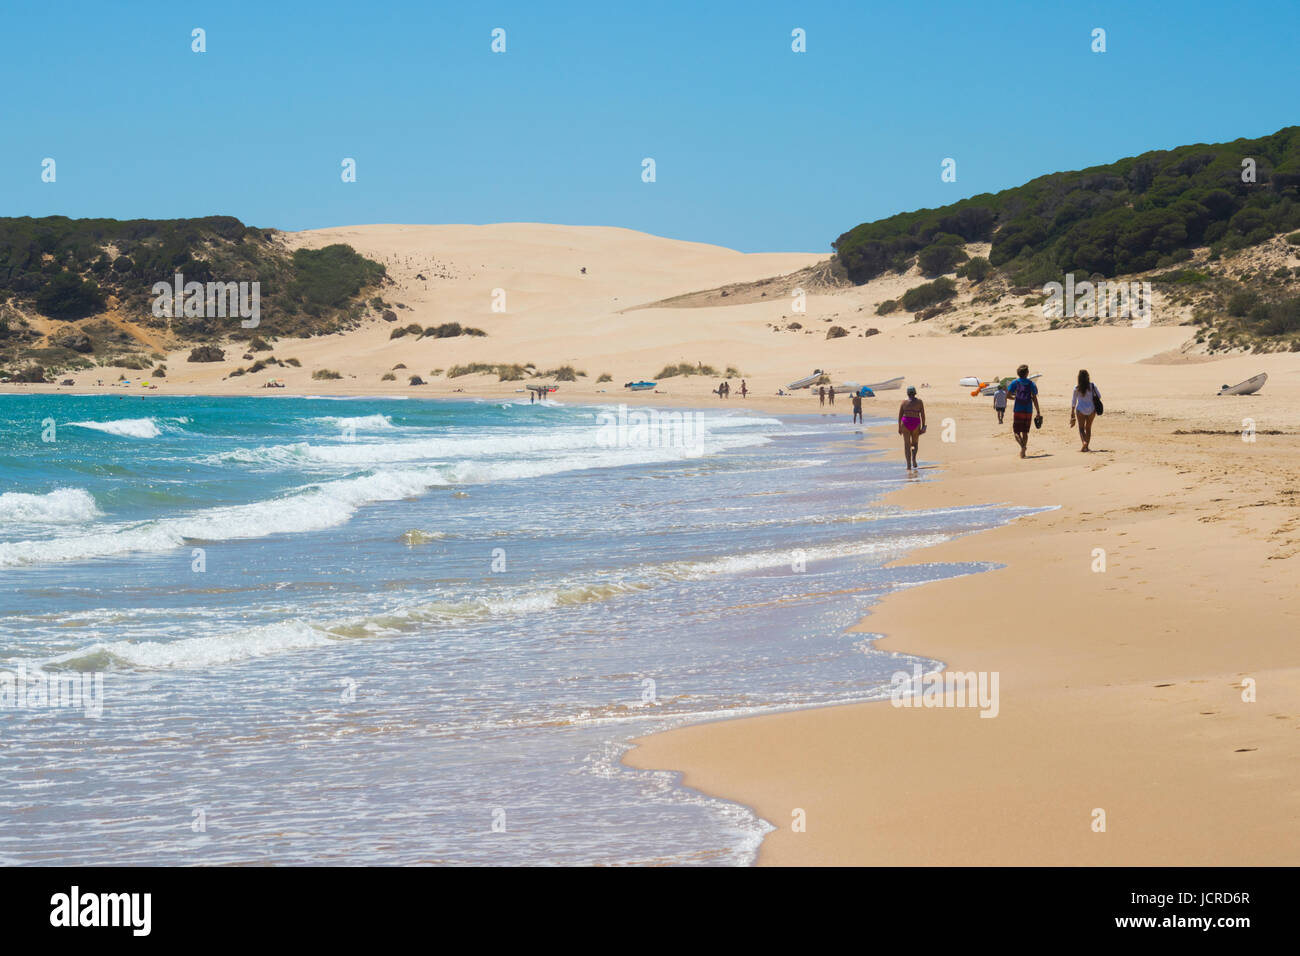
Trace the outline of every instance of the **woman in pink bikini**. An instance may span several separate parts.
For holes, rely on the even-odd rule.
[[[910,385],[907,389],[907,399],[901,403],[899,413],[899,433],[904,439],[905,456],[908,470],[917,469],[917,451],[920,437],[926,430],[924,403],[916,395],[916,388]]]

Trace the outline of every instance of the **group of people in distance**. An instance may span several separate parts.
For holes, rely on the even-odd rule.
[[[731,391],[731,387],[729,381],[723,381],[714,392],[722,399],[728,398]],[[746,380],[742,379],[738,389],[741,399],[747,398],[748,390]]]
[[[1012,432],[1020,448],[1020,458],[1026,458],[1031,423],[1037,429],[1043,422],[1036,383],[1029,378],[1029,366],[1021,365],[1017,370],[1017,378],[1005,386],[1000,385],[994,396],[993,403],[999,425],[1003,422],[1008,399],[1013,401]],[[1080,370],[1072,396],[1070,426],[1077,426],[1081,442],[1081,452],[1089,452],[1094,420],[1102,411],[1101,397],[1087,370]],[[915,386],[908,386],[906,399],[900,405],[898,416],[898,430],[903,439],[907,470],[916,470],[919,439],[926,430],[926,416],[924,402],[918,398]],[[855,401],[855,422],[860,420],[860,407]]]

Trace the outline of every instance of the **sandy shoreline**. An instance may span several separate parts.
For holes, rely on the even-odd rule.
[[[1244,444],[1238,436],[1176,436],[1180,419],[1130,414],[1114,399],[1096,426],[1093,454],[1080,455],[1059,408],[1046,407],[1049,423],[1032,437],[1031,452],[1052,456],[1021,462],[988,408],[957,401],[930,401],[931,420],[954,418],[959,440],[943,446],[932,428],[920,458],[943,465],[939,481],[911,484],[885,500],[916,508],[1001,502],[1058,508],[915,554],[912,561],[999,561],[1007,568],[889,594],[856,629],[888,635],[875,646],[939,658],[952,670],[1000,673],[1000,713],[982,720],[974,709],[902,709],[878,702],[696,725],[643,739],[625,760],[633,766],[680,770],[688,786],[749,805],[778,829],[763,842],[759,864],[967,865],[972,864],[1295,864],[1300,856],[1296,770],[1300,747],[1300,655],[1294,637],[1300,618],[1291,560],[1299,537],[1294,502],[1299,456],[1292,409],[1285,434]],[[1243,703],[1241,681],[1256,681],[1257,702]],[[1093,548],[1106,549],[1106,571],[1093,572]],[[1092,830],[1095,809],[1106,811],[1106,832]],[[791,826],[797,809],[806,815],[806,833]],[[1232,469],[1222,457],[1236,454],[1242,467]]]
[[[1007,428],[998,426],[986,401],[942,385],[952,370],[932,369],[936,385],[922,390],[932,423],[920,456],[934,480],[907,485],[884,500],[911,509],[991,503],[1057,508],[917,553],[911,561],[996,561],[1008,567],[886,596],[855,629],[887,635],[875,645],[943,660],[951,670],[999,672],[1001,697],[998,718],[982,719],[971,709],[897,709],[881,702],[695,724],[640,740],[624,759],[631,766],[682,771],[685,785],[749,806],[776,828],[760,847],[760,865],[849,864],[1294,865],[1300,856],[1296,766],[1300,766],[1300,604],[1294,593],[1294,555],[1300,552],[1300,383],[1281,373],[1265,397],[1168,400],[1149,376],[1131,399],[1107,387],[1107,412],[1097,421],[1093,454],[1081,455],[1058,396],[1045,395],[1046,426],[1031,437],[1031,459],[1018,461]],[[824,409],[809,395],[715,399],[702,379],[686,379],[669,394],[601,392],[587,382],[561,387],[560,401],[835,415],[850,432],[846,402]],[[384,395],[375,388],[306,387],[263,391],[208,383],[143,394]],[[401,388],[411,397],[519,401],[516,383],[483,383],[461,394],[445,388]],[[868,431],[868,442],[901,462],[896,435],[888,427]],[[893,415],[899,393],[887,392],[866,404],[868,417]],[[1261,433],[1252,444],[1240,438],[1241,415],[1256,416]],[[1092,572],[1093,548],[1106,549],[1107,571]],[[1242,702],[1242,681],[1256,681],[1257,702]],[[956,424],[956,442],[939,441],[945,418]],[[1116,368],[1095,374],[1108,386],[1127,372]],[[1097,808],[1106,811],[1106,833],[1091,829]],[[806,833],[791,829],[796,808],[806,815]],[[1187,375],[1185,368],[1163,367],[1167,376]]]

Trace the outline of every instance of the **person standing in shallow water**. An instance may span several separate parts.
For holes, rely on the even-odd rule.
[[[1077,385],[1073,392],[1070,425],[1077,425],[1082,445],[1080,452],[1089,452],[1092,426],[1097,413],[1100,396],[1095,384],[1091,382],[1088,370],[1080,370],[1078,374]]]
[[[852,397],[853,419],[853,423],[858,424],[862,424],[862,398],[860,394],[855,393]]]
[[[917,455],[920,435],[926,431],[925,410],[923,401],[917,398],[915,386],[909,386],[907,390],[907,398],[900,406],[898,421],[899,434],[903,437],[906,463],[908,471],[917,469]]]

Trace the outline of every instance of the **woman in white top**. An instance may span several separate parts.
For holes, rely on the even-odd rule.
[[[1082,444],[1081,452],[1088,452],[1091,437],[1092,425],[1097,413],[1100,396],[1095,384],[1091,382],[1089,374],[1085,369],[1078,372],[1078,384],[1073,393],[1070,425],[1077,424]]]

